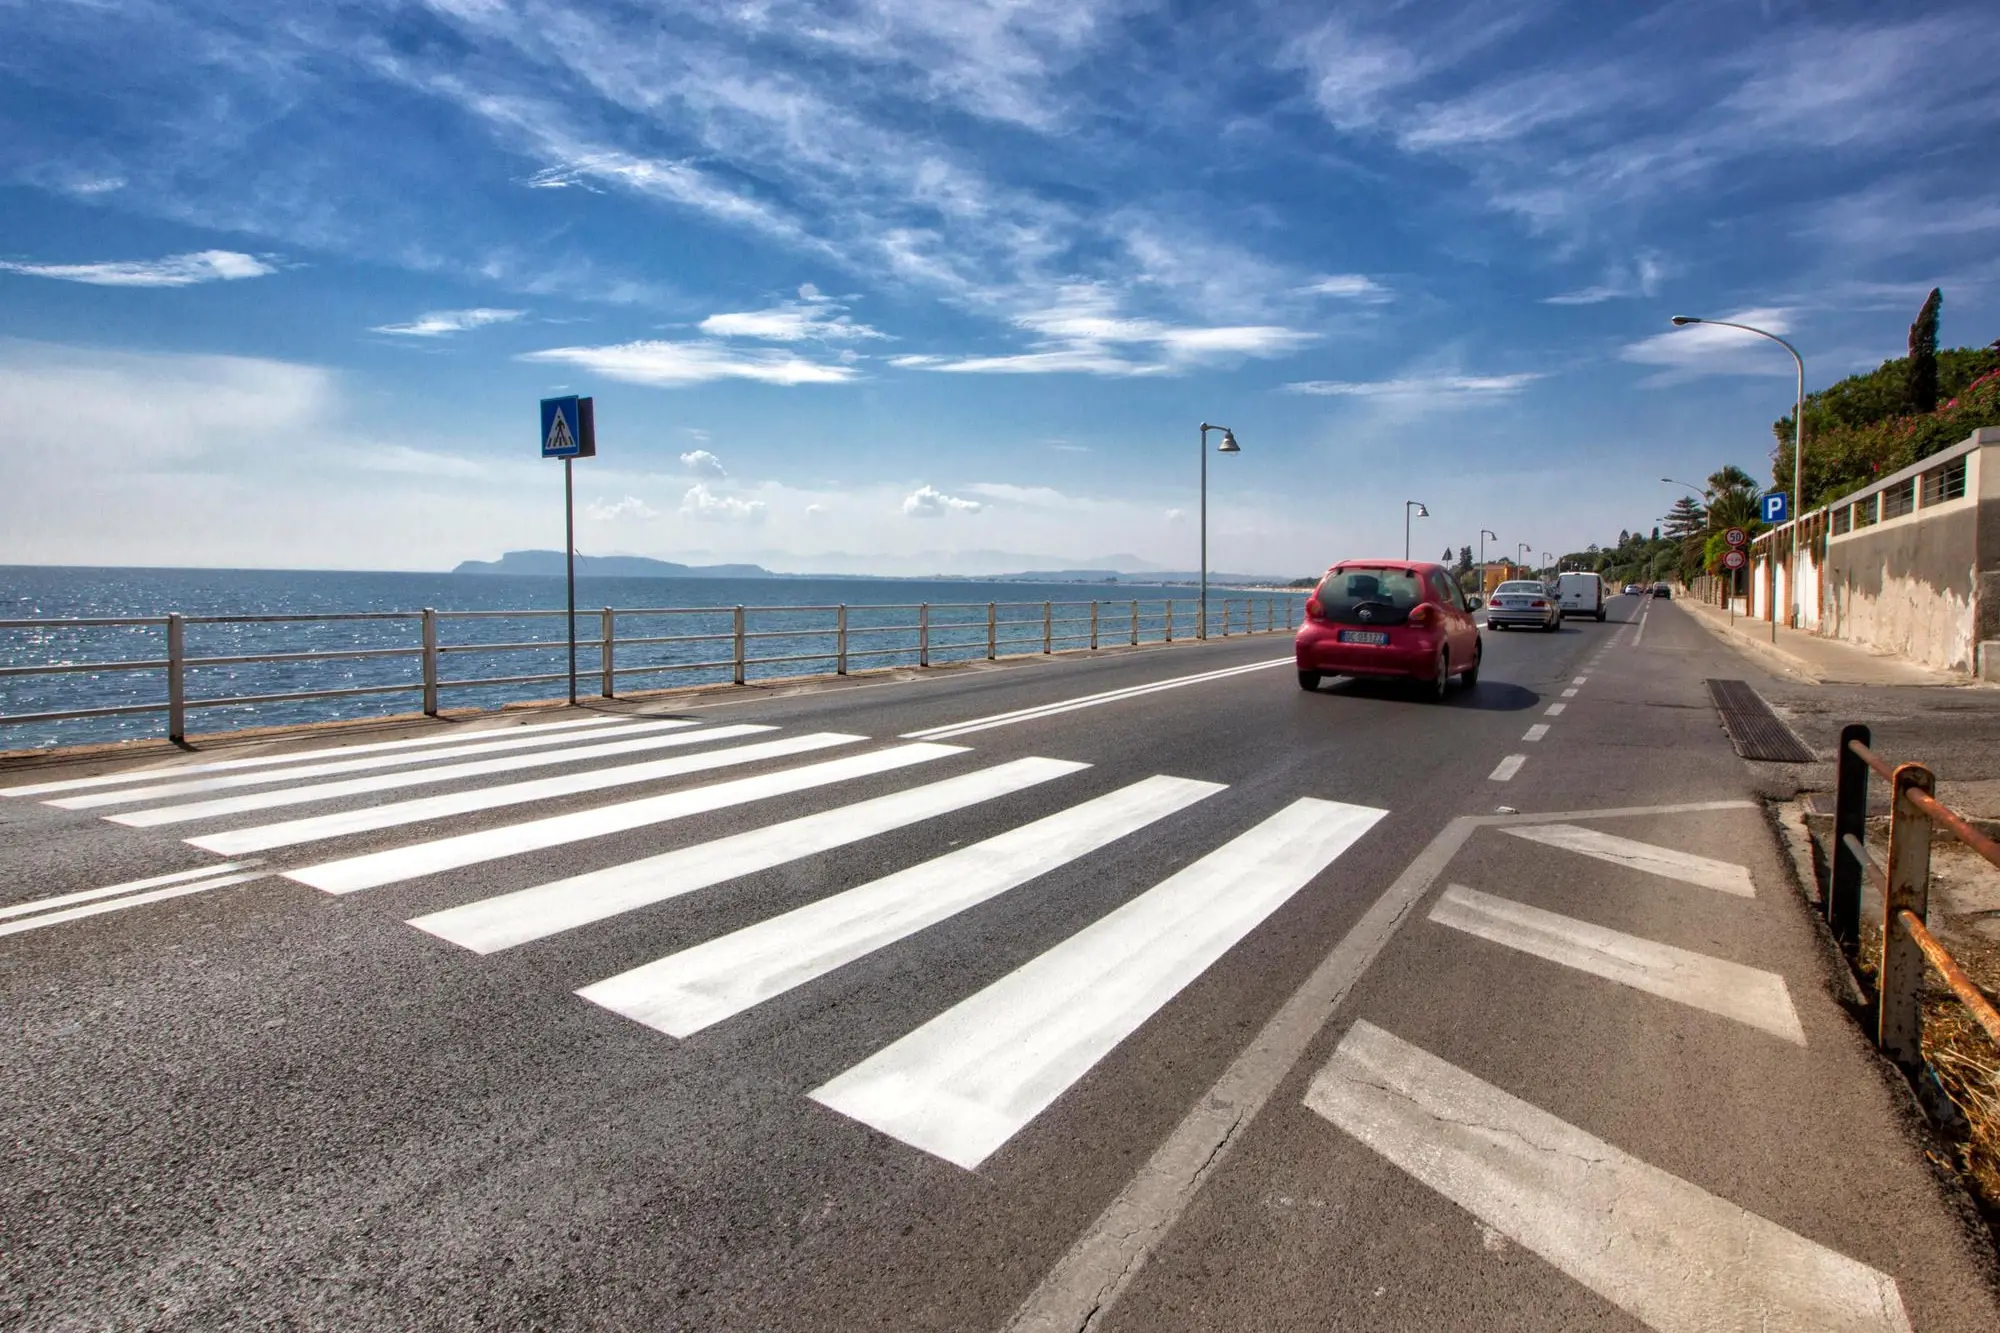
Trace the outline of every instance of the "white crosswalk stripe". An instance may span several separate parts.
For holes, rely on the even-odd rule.
[[[1645,939],[1453,884],[1428,915],[1433,922],[1658,996],[1736,1020],[1801,1046],[1805,1037],[1782,976]]]
[[[814,1101],[966,1169],[974,1169],[1255,927],[1343,853],[1387,812],[1305,797],[809,1094]]]
[[[414,919],[409,924],[479,953],[495,952],[864,839],[1021,790],[1089,767],[1072,761],[1026,758],[869,800],[639,860],[493,897]]]
[[[72,901],[88,897],[98,900],[19,919],[0,922],[0,936],[7,936],[127,909],[131,907],[190,895],[266,877],[270,873],[260,868],[171,883],[144,891],[106,898],[100,890],[71,896]]]
[[[313,865],[289,872],[287,878],[333,893],[347,893],[533,851],[541,850],[844,781],[882,774],[964,752],[962,747],[919,742],[767,774],[459,835]]]
[[[592,791],[665,779],[861,742],[863,737],[838,733],[811,733],[736,747],[563,776],[526,781],[332,813],[186,839],[189,844],[226,855],[293,845],[519,804],[555,800]]]
[[[594,1003],[678,1038],[687,1036],[1048,873],[1224,789],[1221,785],[1158,775],[982,841],[583,988],[576,993]]]
[[[249,868],[257,862],[225,862],[147,877],[142,879],[0,907],[0,920],[38,912],[49,911],[109,897],[113,897],[171,884],[177,884]]]
[[[1515,826],[1504,830],[1515,837],[1575,852],[1597,859],[1743,897],[1755,897],[1755,889],[1749,871],[1741,865],[1629,839],[1572,824],[1555,824]]]
[[[58,808],[76,810],[283,782],[291,783],[355,772],[429,764],[446,759],[461,759],[556,745],[575,744],[573,752],[580,757],[590,757],[592,747],[606,741],[693,727],[693,721],[669,720],[610,727],[583,734],[512,736],[420,751],[332,760],[282,769],[198,777],[56,799],[45,803]],[[537,755],[527,762],[562,762]]]
[[[541,767],[574,764],[756,735],[775,729],[768,726],[738,725],[632,738],[535,753],[466,761],[430,768],[324,782],[138,810],[106,816],[109,821],[132,827],[152,827],[256,811],[451,782]]]
[[[407,739],[268,754],[228,760],[180,762],[149,769],[134,769],[79,778],[0,788],[0,797],[30,797],[54,793],[134,784],[193,775],[293,764],[333,756],[352,756],[450,745],[486,738],[532,735],[537,737],[634,721],[626,716],[592,716],[560,722],[447,731]]]
[[[1654,1167],[1365,1021],[1357,1021],[1309,1087],[1304,1104],[1417,1180],[1660,1333],[1708,1333],[1722,1328],[1798,1333],[1911,1333],[1894,1279]]]

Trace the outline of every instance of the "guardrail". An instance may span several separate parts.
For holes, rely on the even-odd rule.
[[[1195,598],[1124,600],[626,608],[578,611],[578,648],[596,657],[577,671],[579,681],[594,677],[600,697],[617,698],[621,682],[641,677],[725,672],[735,685],[815,663],[832,668],[804,675],[848,675],[851,666],[912,664],[922,668],[945,662],[1176,641],[1178,602],[1180,638],[1207,637]],[[569,638],[446,642],[440,632],[451,622],[562,620],[565,610],[409,611],[0,619],[0,631],[32,631],[48,637],[75,630],[116,629],[163,632],[162,651],[145,657],[0,665],[0,680],[74,674],[164,677],[163,697],[93,706],[0,714],[0,726],[152,713],[165,714],[168,738],[184,741],[188,710],[401,693],[420,693],[423,713],[436,716],[443,691],[553,683],[570,679],[568,669],[453,678],[444,671],[447,660],[474,655],[566,653]],[[301,651],[188,654],[189,626],[333,625],[345,622],[416,625],[416,640],[387,646],[339,646]],[[189,673],[243,665],[349,663],[396,658],[416,659],[414,676],[359,685],[274,692],[190,696]],[[1219,635],[1290,632],[1298,597],[1220,598]],[[691,632],[629,633],[635,622],[653,631],[688,627]],[[633,661],[634,651],[652,654],[652,660]],[[781,650],[759,654],[759,644]]]
[[[1851,956],[1860,948],[1860,896],[1864,876],[1871,876],[1883,893],[1883,945],[1877,976],[1877,1046],[1915,1079],[1923,1069],[1921,1000],[1927,963],[1995,1043],[2000,1045],[2000,1012],[1926,926],[1933,828],[1940,826],[2000,869],[2000,845],[1935,798],[1935,774],[1921,763],[1893,765],[1870,749],[1870,728],[1857,724],[1843,728],[1839,747],[1835,826],[1829,854],[1831,877],[1825,908],[1831,934]],[[1870,773],[1892,785],[1889,846],[1886,858],[1878,858],[1865,841]]]

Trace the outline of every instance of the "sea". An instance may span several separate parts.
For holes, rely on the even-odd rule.
[[[91,626],[50,623],[75,619],[184,616],[189,734],[410,713],[421,708],[421,610],[437,611],[441,708],[485,707],[566,696],[565,582],[561,577],[428,573],[0,566],[0,752],[164,736],[166,715],[159,709],[35,721],[21,715],[163,705],[167,692],[164,666],[112,671],[100,663],[164,661],[164,625]],[[1001,654],[1040,651],[1046,601],[1057,648],[1087,645],[1091,604],[1096,604],[1102,643],[1129,642],[1135,601],[1144,640],[1162,639],[1171,602],[1177,638],[1191,635],[1197,596],[1186,586],[776,576],[761,578],[578,578],[578,698],[600,695],[603,608],[615,608],[613,662],[618,693],[730,680],[736,607],[743,605],[749,680],[833,672],[836,606],[848,607],[850,669],[917,664],[919,604],[929,604],[931,660],[938,663],[985,656],[988,603],[993,603]],[[1219,629],[1226,599],[1238,629],[1252,599],[1261,629],[1271,597],[1210,586],[1210,624]],[[307,653],[375,653],[269,662],[192,660]],[[272,698],[329,690],[369,690],[340,697]],[[50,666],[82,669],[16,674],[18,668]],[[382,618],[286,620],[360,613]]]

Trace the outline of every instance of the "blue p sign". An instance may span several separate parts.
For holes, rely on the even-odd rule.
[[[1774,491],[1760,497],[1760,512],[1762,521],[1768,524],[1780,524],[1789,521],[1789,510],[1788,497],[1784,492]]]

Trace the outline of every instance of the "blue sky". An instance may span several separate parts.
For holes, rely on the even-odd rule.
[[[1815,387],[1896,354],[1927,289],[1942,284],[1948,345],[2000,338],[2000,180],[1992,171],[2000,76],[1985,7],[1822,3],[1190,5],[1053,0],[783,0],[685,5],[476,0],[288,6],[133,0],[0,0],[0,561],[423,569],[561,541],[559,469],[535,458],[535,399],[564,391],[596,395],[601,457],[578,465],[580,548],[809,570],[981,572],[1124,555],[1175,569],[1194,564],[1198,423],[1234,426],[1244,452],[1211,460],[1211,559],[1218,568],[1309,572],[1345,555],[1400,552],[1404,499],[1425,501],[1418,553],[1498,538],[1556,552],[1655,522],[1677,493],[1657,480],[1736,462],[1767,476],[1771,421],[1789,409],[1792,366],[1779,348],[1712,329],[1668,330],[1671,313],[1741,318],[1795,337]]]

